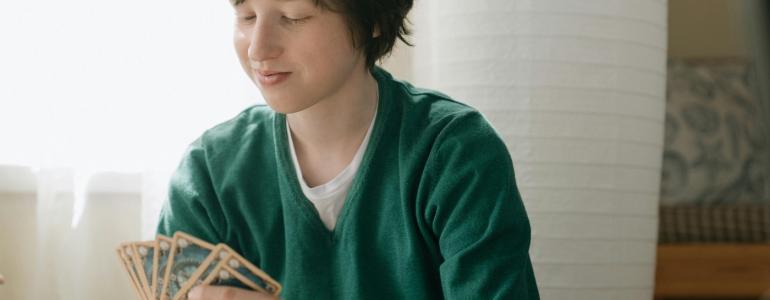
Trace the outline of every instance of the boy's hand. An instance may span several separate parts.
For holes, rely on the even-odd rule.
[[[188,294],[188,300],[242,300],[240,299],[249,300],[274,300],[279,299],[270,295],[253,291],[230,287],[224,286],[211,286],[207,285],[205,286],[198,286],[192,289]]]

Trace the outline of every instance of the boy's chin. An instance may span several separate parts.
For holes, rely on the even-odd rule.
[[[286,114],[290,114],[302,111],[307,108],[306,107],[292,103],[291,99],[283,99],[269,98],[265,95],[265,101],[268,106],[274,111],[278,113]]]

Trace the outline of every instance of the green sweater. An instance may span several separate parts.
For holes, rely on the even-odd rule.
[[[420,89],[394,79],[382,69],[375,68],[372,73],[378,82],[380,99],[375,123],[369,143],[333,233],[325,227],[313,205],[302,193],[290,156],[284,115],[274,112],[264,105],[251,107],[234,118],[207,131],[190,146],[171,181],[169,199],[162,211],[158,234],[171,235],[176,231],[184,231],[213,243],[226,243],[284,285],[282,298],[290,299],[539,299],[528,251],[530,243],[530,225],[516,184],[511,160],[504,143],[480,113],[437,92]]]

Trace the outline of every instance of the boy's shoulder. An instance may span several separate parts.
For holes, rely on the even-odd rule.
[[[434,146],[446,146],[453,145],[459,147],[466,147],[470,144],[476,143],[489,146],[498,145],[497,149],[504,150],[503,141],[492,125],[480,111],[470,105],[457,100],[441,92],[430,89],[417,87],[408,82],[396,80],[391,77],[389,81],[392,102],[399,106],[392,110],[399,116],[391,119],[397,120],[402,130],[403,138],[429,141]]]
[[[396,105],[402,106],[400,110],[404,113],[405,119],[421,119],[431,121],[428,123],[438,120],[457,117],[470,114],[480,114],[477,110],[469,105],[455,99],[442,92],[435,90],[416,86],[409,82],[393,78],[389,73],[381,69],[377,69],[374,74],[380,77],[381,82],[386,82],[389,86],[388,91],[390,92],[393,99],[397,99]]]

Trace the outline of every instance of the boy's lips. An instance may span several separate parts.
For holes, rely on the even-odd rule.
[[[264,76],[268,76],[281,73],[289,73],[287,72],[272,70],[261,70],[255,69],[256,72],[260,75]]]
[[[286,80],[292,72],[286,72],[267,70],[255,70],[255,76],[259,82],[263,86],[269,86],[278,84]]]

